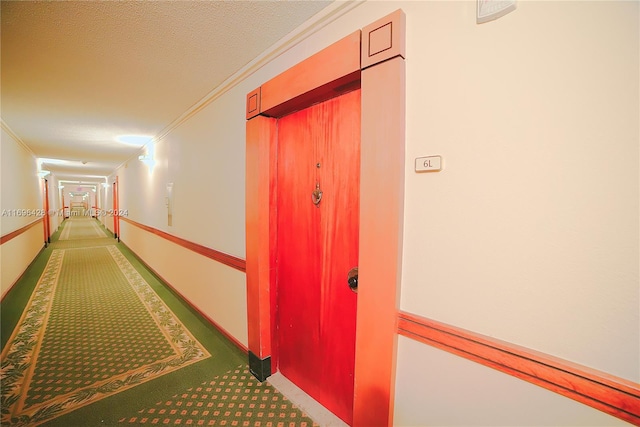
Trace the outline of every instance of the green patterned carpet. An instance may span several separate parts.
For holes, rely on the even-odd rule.
[[[74,218],[65,222],[65,225],[60,235],[59,239],[60,241],[67,240],[77,240],[97,238],[103,238],[107,236],[100,226],[98,222],[86,217],[82,218]]]
[[[251,375],[246,364],[188,390],[181,394],[172,396],[169,400],[158,402],[154,407],[140,411],[137,415],[120,421],[131,424],[215,426],[230,426],[275,427],[294,426],[307,427],[318,426],[276,390],[266,382],[260,383]]]
[[[246,357],[177,298],[130,253],[127,248],[110,237],[97,221],[89,218],[75,218],[66,221],[52,243],[41,255],[47,261],[37,260],[29,269],[42,269],[42,273],[28,270],[24,280],[15,285],[2,302],[3,335],[7,333],[5,323],[15,324],[8,341],[3,336],[1,425],[39,425],[82,426],[128,424],[165,424],[263,426],[310,426],[314,423],[268,384],[258,382],[248,374],[245,363]],[[19,321],[7,319],[5,307],[12,305],[10,312],[26,297],[33,286]],[[228,381],[225,375],[231,375],[234,381]]]

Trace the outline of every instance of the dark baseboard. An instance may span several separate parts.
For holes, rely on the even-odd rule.
[[[264,358],[266,359],[261,359],[252,352],[250,351],[248,352],[249,360],[249,364],[250,372],[261,382],[265,381],[271,374],[271,356]]]

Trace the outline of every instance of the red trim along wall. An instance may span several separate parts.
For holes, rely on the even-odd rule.
[[[31,228],[37,225],[42,221],[43,221],[43,218],[40,218],[21,228],[0,237],[0,245],[5,243],[22,234],[27,231]]]
[[[400,311],[398,317],[398,334],[402,335],[498,370],[565,396],[636,425],[640,425],[640,385],[624,379],[539,352],[409,313]]]
[[[246,272],[246,264],[245,260],[236,257],[204,246],[187,240],[170,234],[152,227],[139,223],[121,215],[120,219],[132,225],[170,241],[176,244],[206,257],[214,260],[243,272]]]

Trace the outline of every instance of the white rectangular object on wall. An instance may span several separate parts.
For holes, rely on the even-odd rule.
[[[415,172],[439,172],[442,168],[442,156],[429,156],[427,157],[420,157],[415,159]]]
[[[516,9],[516,0],[477,0],[477,24],[488,22],[499,18]]]
[[[173,202],[173,182],[169,183],[167,183],[166,188],[166,193],[165,202],[167,209],[167,224],[168,226],[172,226],[172,222]]]

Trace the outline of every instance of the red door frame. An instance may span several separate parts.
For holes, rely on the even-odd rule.
[[[49,201],[49,197],[48,180],[43,177],[43,207],[44,213],[43,217],[44,221],[43,220],[44,226],[44,242],[47,246],[50,242],[50,237],[51,233],[50,232]]]
[[[114,233],[114,237],[120,242],[119,221],[119,217],[118,213],[119,209],[118,192],[118,178],[116,175],[113,185],[113,205]]]
[[[276,300],[277,284],[275,280],[276,214],[277,181],[276,142],[276,123],[278,117],[349,90],[353,85],[360,84],[362,93],[361,128],[361,150],[359,283],[356,334],[354,426],[392,425],[397,337],[397,318],[401,272],[404,193],[405,99],[405,16],[401,9],[353,33],[270,80],[247,95],[246,160],[246,258],[249,355],[250,369],[260,380],[277,371]]]

